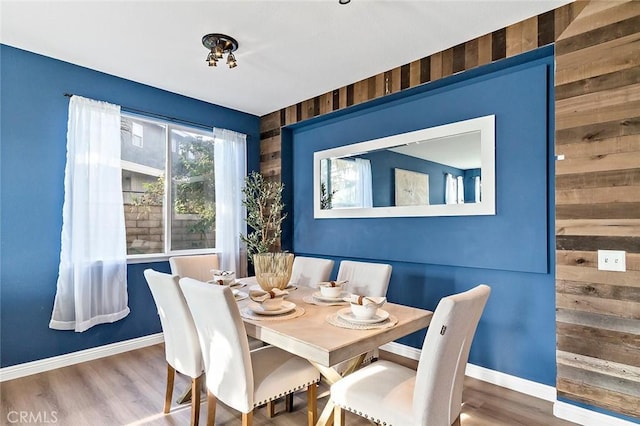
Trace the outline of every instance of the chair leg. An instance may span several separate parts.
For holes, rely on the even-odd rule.
[[[199,422],[200,403],[201,396],[200,396],[202,377],[202,375],[196,378],[192,378],[191,393],[192,393],[191,404],[191,426],[197,426]]]
[[[266,407],[267,417],[269,418],[273,418],[275,414],[275,401],[273,400],[268,402],[267,401]]]
[[[314,384],[309,385],[307,389],[307,401],[308,421],[308,425],[311,426],[315,425],[317,421],[317,383],[312,383]]]
[[[171,400],[173,391],[175,376],[175,369],[171,365],[167,363],[167,379],[165,397],[165,401],[163,411],[165,414],[169,413],[171,404]]]
[[[334,408],[334,426],[344,426],[345,424],[345,412],[340,407],[336,406]]]
[[[242,413],[242,426],[252,426],[253,424],[253,411],[252,411],[248,413]]]
[[[207,426],[214,426],[216,413],[216,408],[217,400],[215,396],[210,392],[208,390],[207,395]]]

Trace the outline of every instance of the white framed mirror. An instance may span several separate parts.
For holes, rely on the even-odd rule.
[[[495,115],[480,117],[320,151],[314,153],[314,218],[412,217],[428,216],[495,215]]]

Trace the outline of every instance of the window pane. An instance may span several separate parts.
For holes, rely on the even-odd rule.
[[[171,250],[215,248],[215,205],[214,182],[214,148],[213,137],[205,134],[171,128],[170,132],[171,154],[171,203],[172,207],[171,218]]]
[[[332,207],[338,208],[362,207],[358,202],[356,185],[359,180],[357,169],[354,161],[339,159],[331,159],[331,169],[330,173],[331,179],[330,186],[332,194]]]
[[[164,229],[163,213],[164,187],[164,176],[166,152],[166,127],[159,124],[122,116],[121,127],[122,188],[126,223],[127,245],[127,254],[152,254],[163,253],[164,249],[163,237]]]

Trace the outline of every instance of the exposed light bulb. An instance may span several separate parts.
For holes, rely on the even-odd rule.
[[[233,68],[237,66],[237,62],[233,53],[229,52],[228,56],[227,57],[227,65],[230,67],[228,68]]]

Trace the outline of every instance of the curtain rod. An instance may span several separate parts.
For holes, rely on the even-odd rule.
[[[185,120],[165,115],[157,113],[141,110],[124,106],[119,106],[126,112],[138,113],[139,114],[151,116],[156,118],[160,118],[179,123],[191,125],[206,129],[212,130],[214,126],[210,125],[206,125],[199,123],[187,120]],[[71,98],[75,94],[64,93],[63,96]],[[246,139],[250,139],[250,135],[246,135]]]

